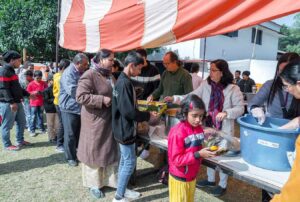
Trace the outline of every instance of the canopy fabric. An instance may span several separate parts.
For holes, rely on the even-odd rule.
[[[61,5],[61,14],[59,26],[60,32],[59,44],[64,48],[74,50],[86,52],[96,52],[101,48],[106,48],[115,51],[125,51],[134,49],[139,47],[150,48],[157,47],[174,43],[226,33],[251,26],[300,11],[300,0],[62,0]]]

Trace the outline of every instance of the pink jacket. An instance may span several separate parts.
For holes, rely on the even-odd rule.
[[[168,138],[168,150],[169,172],[170,174],[176,177],[183,178],[187,181],[191,181],[195,179],[200,168],[201,161],[202,159],[198,153],[202,148],[202,143],[204,139],[204,135],[203,130],[201,126],[194,128],[186,121],[179,123],[172,128],[169,133]]]

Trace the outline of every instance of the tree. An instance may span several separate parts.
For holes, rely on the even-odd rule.
[[[0,52],[11,49],[21,52],[23,48],[27,48],[27,54],[34,57],[34,61],[55,61],[56,32],[57,14],[57,0],[0,0]],[[59,54],[61,58],[70,58],[74,56],[76,52],[60,48]]]
[[[295,21],[292,27],[282,26],[281,31],[282,34],[286,36],[280,38],[279,41],[279,49],[284,51],[291,52],[295,52],[299,54],[300,54],[300,14],[297,14],[294,18]]]
[[[24,47],[27,49],[27,54],[34,57],[34,61],[55,61],[56,32],[57,14],[57,0],[0,0],[0,53],[7,50],[16,50],[20,53]],[[60,58],[72,58],[76,53],[75,51],[71,51],[66,49],[60,48],[59,54]],[[122,58],[126,55],[124,54],[117,54]],[[149,53],[151,52],[156,49],[150,49]]]
[[[55,57],[55,47],[57,6],[57,0],[52,0],[1,0],[0,7],[0,51],[11,49],[17,50],[21,52],[23,48],[26,48],[29,55],[32,55],[36,58],[40,58],[46,60],[53,60]]]
[[[119,52],[115,54],[116,59],[117,57],[121,62],[125,62],[124,61],[126,57],[130,51],[125,51],[127,52]],[[159,52],[160,50],[160,48],[148,48],[150,49],[146,49],[147,54],[149,55],[153,53],[154,52]]]

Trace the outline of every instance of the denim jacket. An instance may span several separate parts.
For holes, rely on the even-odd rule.
[[[74,64],[72,62],[70,65],[63,73],[60,80],[60,87],[59,102],[59,106],[61,110],[61,111],[76,114],[80,114],[81,108],[80,103],[79,105],[76,101],[76,92],[78,84],[79,79],[81,75],[81,73],[76,69]]]

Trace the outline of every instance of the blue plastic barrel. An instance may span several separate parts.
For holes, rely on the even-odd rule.
[[[263,125],[259,125],[256,120],[251,115],[247,114],[237,120],[240,125],[240,132],[241,154],[243,159],[250,164],[258,167],[275,171],[290,171],[291,168],[287,156],[287,152],[293,152],[295,149],[295,142],[297,137],[299,133],[299,129],[295,130],[286,130],[278,129],[279,126],[286,124],[290,120],[275,118],[267,117],[265,122]]]

